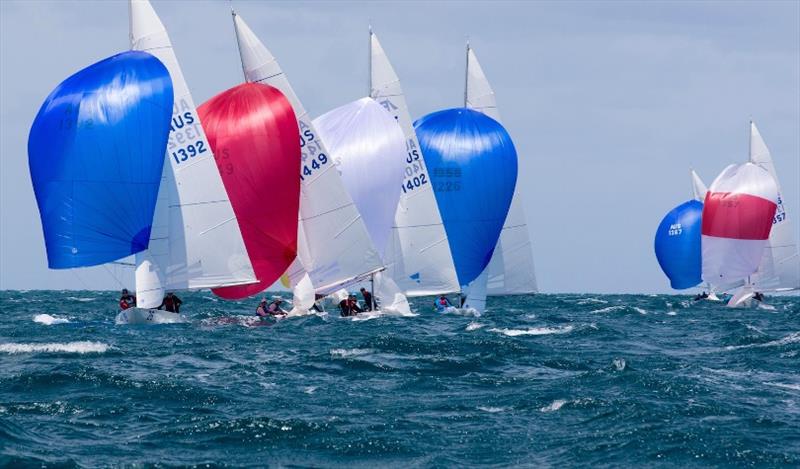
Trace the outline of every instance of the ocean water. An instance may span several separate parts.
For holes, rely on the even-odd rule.
[[[434,314],[427,299],[412,301],[417,317],[378,317],[367,321],[311,316],[262,325],[250,317],[255,304],[222,302],[203,292],[182,294],[190,323],[158,326],[115,326],[116,292],[0,292],[0,466],[59,466],[192,465],[349,467],[382,465],[410,467],[517,466],[617,466],[678,467],[707,466],[800,467],[800,297],[769,298],[769,308],[730,310],[717,303],[694,303],[682,296],[600,295],[542,295],[491,299],[485,315]]]

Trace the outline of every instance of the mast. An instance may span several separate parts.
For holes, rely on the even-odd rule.
[[[468,107],[468,96],[469,74],[469,56],[470,48],[469,39],[467,36],[466,47],[465,77],[464,84],[464,97],[463,102],[464,107]]]

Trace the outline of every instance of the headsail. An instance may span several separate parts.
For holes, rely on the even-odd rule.
[[[777,205],[778,191],[774,180],[767,171],[752,163],[730,165],[714,180],[706,196],[702,214],[702,275],[704,280],[712,284],[726,284],[746,279],[756,271],[762,258],[764,249],[767,244],[773,219]]]
[[[156,306],[162,301],[164,290],[206,288],[253,283],[256,279],[232,208],[217,168],[213,153],[206,138],[193,101],[164,26],[147,0],[130,0],[130,37],[132,49],[151,53],[165,65],[172,78],[174,90],[174,105],[165,166],[158,198],[149,249],[136,255],[137,306],[146,308]]]
[[[400,127],[388,112],[371,98],[366,97],[337,108],[317,118],[313,122],[330,152],[341,175],[342,180],[363,218],[376,249],[383,257],[394,223],[394,216],[400,196],[405,164],[405,137]]]
[[[791,221],[788,217],[786,202],[782,194],[779,179],[770,153],[755,124],[750,122],[750,161],[764,169],[773,177],[778,190],[777,208],[772,223],[768,246],[764,251],[764,255],[756,275],[752,277],[752,282],[758,290],[787,290],[800,289],[800,256],[792,228]]]
[[[279,89],[291,103],[298,120],[302,154],[300,172],[301,185],[300,222],[298,240],[298,260],[287,271],[293,286],[297,284],[307,271],[317,293],[327,293],[382,268],[381,259],[373,245],[360,214],[345,188],[329,153],[302,104],[293,90],[275,58],[239,16],[234,13],[234,24],[245,77],[248,82],[265,83]]]
[[[163,169],[173,97],[172,83],[166,67],[151,54],[129,51],[107,58],[80,71],[63,81],[45,100],[31,127],[28,144],[30,172],[41,217],[50,268],[68,268],[103,264],[140,252],[148,247],[159,183]]]
[[[708,191],[707,187],[697,173],[693,170],[691,170],[692,184],[693,194],[694,200],[698,201],[703,202],[705,198]]]
[[[522,184],[516,186],[513,199],[496,248],[488,268],[486,292],[490,295],[524,294],[535,293],[538,289],[532,250],[532,245],[524,211],[524,205],[521,194]],[[472,48],[467,44],[467,56],[465,94],[465,107],[484,113],[501,123],[494,92]]]
[[[200,106],[198,110],[212,149],[217,156],[219,171],[232,204],[258,283],[247,285],[217,288],[212,291],[221,298],[234,299],[243,298],[257,293],[269,287],[281,276],[295,259],[297,251],[297,216],[299,208],[300,182],[296,172],[300,162],[299,132],[296,117],[289,102],[279,90],[268,85],[256,83],[244,83],[219,94]]]
[[[386,254],[387,272],[408,296],[420,296],[456,292],[460,290],[447,237],[436,202],[424,156],[420,149],[399,79],[375,35],[370,30],[370,95],[394,117],[400,125],[406,137],[406,156],[405,177],[401,188],[402,192],[395,216],[395,224]]]
[[[415,122],[415,130],[431,171],[432,181],[437,202],[447,234],[458,278],[461,285],[467,285],[478,277],[489,263],[503,227],[513,196],[517,178],[517,156],[512,140],[500,123],[479,112],[465,108],[457,108],[430,113]]]

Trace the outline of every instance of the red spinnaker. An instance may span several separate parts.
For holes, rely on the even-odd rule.
[[[198,108],[201,121],[215,156],[222,179],[239,224],[247,251],[259,282],[255,284],[212,289],[217,296],[227,299],[239,299],[256,294],[267,288],[281,276],[296,257],[300,183],[297,173],[301,156],[298,124],[290,103],[280,91],[270,86],[256,83],[244,83],[217,95]]]

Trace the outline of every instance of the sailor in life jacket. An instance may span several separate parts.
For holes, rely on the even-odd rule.
[[[127,289],[122,289],[121,296],[119,302],[119,306],[121,310],[125,310],[132,307],[135,307],[136,303],[136,299],[134,295],[130,294]]]
[[[446,308],[451,307],[452,307],[452,305],[445,295],[440,295],[440,297],[436,300],[435,305],[437,312],[441,312],[445,311]]]
[[[179,310],[182,302],[175,294],[169,291],[162,301],[161,305],[157,306],[159,310],[163,308],[168,312],[179,314]]]

